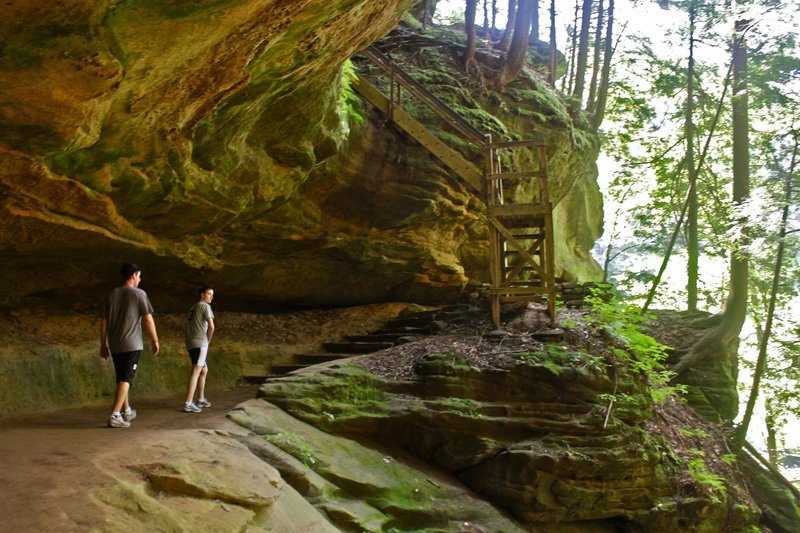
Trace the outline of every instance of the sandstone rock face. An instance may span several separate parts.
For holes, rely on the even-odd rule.
[[[391,453],[408,452],[431,467],[453,474],[479,497],[508,512],[523,530],[552,532],[661,531],[715,531],[744,529],[754,518],[753,507],[730,504],[724,491],[696,492],[677,479],[681,459],[663,431],[678,433],[691,425],[689,421],[670,420],[679,427],[659,429],[651,424],[653,413],[646,401],[637,405],[608,405],[608,396],[632,399],[646,392],[644,381],[624,372],[617,382],[588,354],[553,351],[561,363],[548,362],[548,356],[521,349],[498,364],[479,368],[460,358],[458,348],[438,352],[427,347],[416,361],[413,377],[399,381],[378,377],[355,365],[337,362],[320,365],[263,384],[259,396],[271,403],[253,402],[231,418],[259,435],[295,430],[297,418],[324,430],[323,437],[305,428],[298,442],[280,445],[288,453],[326,456],[335,447],[328,433],[355,440]],[[336,474],[327,463],[316,471],[339,487],[352,487],[362,500],[389,490],[373,478],[372,462],[353,451],[353,463]],[[487,516],[469,518],[484,531],[513,531],[483,523]],[[392,358],[405,357],[396,350],[391,350]],[[308,484],[289,481],[296,488]],[[348,451],[360,448],[350,443]]]
[[[11,1],[0,6],[0,251],[0,306],[30,305],[42,299],[50,306],[89,307],[115,278],[119,263],[133,261],[144,266],[143,287],[148,288],[158,311],[181,309],[177,299],[203,281],[229,294],[222,306],[244,310],[288,303],[307,305],[352,304],[393,299],[440,301],[456,298],[469,285],[485,278],[485,230],[478,202],[417,147],[365,111],[363,102],[348,101],[341,65],[358,50],[388,33],[414,1],[239,0],[232,2],[96,2],[69,0],[59,3]],[[599,232],[598,215],[577,214],[565,206],[556,212],[561,267],[576,276],[596,276],[596,266],[586,252]],[[591,158],[573,158],[567,142],[553,159],[558,173],[555,202],[599,204]],[[574,138],[571,125],[555,123],[553,138]],[[354,121],[354,109],[361,107],[367,122]]]

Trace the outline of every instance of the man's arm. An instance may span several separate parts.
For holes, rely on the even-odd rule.
[[[158,354],[159,350],[159,344],[155,325],[154,320],[152,314],[148,313],[149,314],[144,315],[143,320],[146,328],[151,338],[153,354],[154,356]]]
[[[107,343],[107,333],[108,323],[106,319],[102,317],[100,325],[100,357],[108,360],[109,354]]]
[[[208,322],[207,337],[209,344],[211,340],[215,330],[214,322],[213,318],[208,318]]]

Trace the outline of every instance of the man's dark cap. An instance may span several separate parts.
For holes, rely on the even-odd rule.
[[[140,267],[135,264],[123,264],[120,271],[121,275],[123,281],[130,279],[135,273],[141,271]]]

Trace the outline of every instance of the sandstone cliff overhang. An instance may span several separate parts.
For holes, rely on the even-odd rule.
[[[51,6],[35,2],[6,2],[0,22],[0,236],[0,305],[45,304],[88,309],[115,279],[119,264],[133,260],[143,266],[143,283],[159,311],[179,310],[197,283],[217,285],[223,308],[263,310],[278,305],[343,305],[388,300],[447,301],[484,279],[485,233],[478,200],[456,184],[415,145],[390,131],[360,103],[348,102],[342,66],[357,51],[387,34],[415,1],[250,1],[228,2],[61,2]],[[575,216],[575,205],[599,203],[592,157],[588,167],[574,168],[574,158],[561,168],[580,177],[555,210],[561,220],[564,267],[572,272],[593,273],[588,250],[599,232],[599,216]],[[358,106],[369,120],[356,124],[351,110]],[[566,124],[562,136],[574,131]]]

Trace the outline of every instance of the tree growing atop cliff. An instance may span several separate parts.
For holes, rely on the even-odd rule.
[[[678,374],[693,366],[713,352],[725,349],[738,339],[746,317],[748,282],[748,224],[745,216],[740,214],[738,245],[731,254],[729,291],[721,323],[704,336],[673,366],[672,370]],[[748,20],[736,19],[732,42],[733,85],[732,96],[733,202],[742,207],[748,199],[750,194],[749,153],[749,126],[747,83],[747,49],[745,41],[745,34],[750,24]]]
[[[514,27],[510,45],[502,65],[500,72],[495,81],[496,88],[501,89],[518,77],[524,65],[528,48],[531,14],[535,2],[538,7],[538,3],[533,0],[518,0]]]

